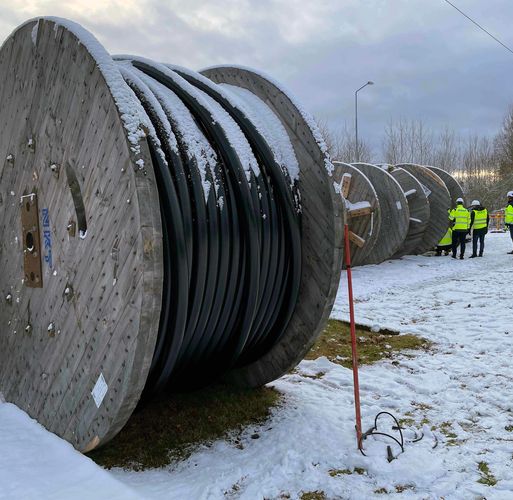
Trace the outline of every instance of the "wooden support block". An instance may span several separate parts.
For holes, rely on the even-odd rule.
[[[359,248],[363,248],[366,242],[365,239],[362,238],[353,232],[351,231],[349,231],[349,237],[350,241],[357,245]]]
[[[351,218],[359,217],[369,215],[371,214],[373,210],[370,206],[365,207],[357,208],[347,210],[348,211],[348,216]]]
[[[352,176],[350,173],[344,173],[342,177],[342,182],[341,193],[343,197],[347,199],[349,194],[351,184]]]

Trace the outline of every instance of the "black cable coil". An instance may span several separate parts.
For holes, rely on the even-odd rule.
[[[260,126],[256,126],[244,106],[244,96],[190,71],[128,56],[115,57],[125,80],[140,101],[155,130],[148,134],[150,151],[158,187],[162,219],[164,262],[162,306],[157,343],[144,393],[145,397],[163,390],[193,388],[208,384],[231,368],[251,363],[268,351],[285,331],[294,310],[299,292],[301,269],[301,237],[299,193],[285,166],[279,163]]]

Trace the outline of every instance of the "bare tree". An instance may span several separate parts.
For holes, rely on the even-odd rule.
[[[499,171],[494,143],[492,139],[475,135],[470,135],[464,143],[461,158],[460,182],[469,198],[478,199],[484,205],[491,209],[496,209],[501,207],[501,201],[499,193],[501,189]]]
[[[330,155],[332,159],[348,163],[355,162],[357,157],[359,157],[359,161],[368,163],[371,162],[372,152],[370,147],[367,142],[359,138],[358,145],[359,155],[356,155],[356,142],[354,132],[345,123],[342,129],[337,133],[333,132],[329,127],[325,121],[318,121],[318,125],[327,145]]]
[[[434,148],[433,133],[427,129],[421,120],[407,120],[400,118],[398,121],[390,120],[385,129],[384,133],[385,135],[382,146],[382,152],[386,162],[393,164],[402,163],[409,163],[428,164],[433,163],[434,153]]]
[[[513,106],[511,106],[508,111],[503,121],[502,127],[496,138],[495,146],[500,173],[501,177],[505,178],[513,174]]]
[[[455,132],[447,127],[446,127],[438,134],[438,140],[435,146],[433,156],[433,164],[440,168],[449,172],[455,172],[461,168],[461,156],[462,152],[461,147],[461,139],[457,136]]]
[[[385,128],[382,144],[382,155],[387,163],[396,164],[406,162],[435,165],[453,174],[460,182],[469,201],[477,199],[491,210],[504,207],[505,192],[513,189],[513,105],[506,114],[499,134],[494,138],[473,135],[463,138],[448,127],[435,134],[423,124],[422,120],[391,119]],[[355,161],[356,157],[355,137],[353,128],[346,125],[336,133],[327,126],[326,122],[321,122],[320,127],[333,159],[350,163]],[[372,152],[366,141],[361,141],[359,145],[360,161],[372,162]]]

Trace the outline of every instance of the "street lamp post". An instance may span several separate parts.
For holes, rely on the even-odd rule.
[[[356,149],[355,154],[356,158],[356,162],[359,162],[360,158],[359,150],[358,135],[358,92],[364,88],[369,85],[373,85],[375,83],[371,81],[369,81],[355,91],[355,145]]]

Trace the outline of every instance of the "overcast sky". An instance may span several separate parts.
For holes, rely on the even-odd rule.
[[[131,53],[196,69],[220,63],[241,64],[261,69],[280,81],[294,93],[311,113],[335,130],[354,123],[354,91],[369,79],[376,84],[359,93],[359,134],[379,152],[383,130],[389,119],[420,119],[435,131],[447,126],[465,135],[472,134],[491,135],[496,132],[509,105],[513,103],[513,55],[479,30],[443,0],[161,0],[98,1],[94,0],[0,0],[0,37],[2,41],[18,25],[29,18],[40,15],[54,15],[73,19],[91,31],[111,53]],[[509,46],[513,48],[513,0],[451,0]]]

